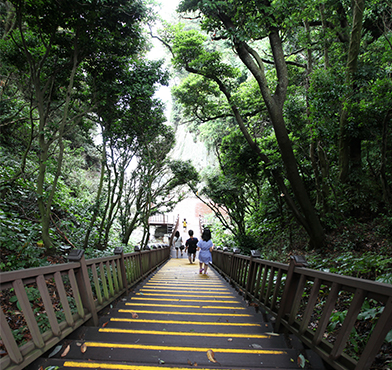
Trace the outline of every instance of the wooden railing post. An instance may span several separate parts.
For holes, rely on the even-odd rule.
[[[126,270],[124,257],[123,248],[121,247],[116,247],[114,251],[115,256],[116,255],[120,255],[120,264],[121,274],[123,282],[123,289],[124,287],[127,295],[128,293],[128,284]]]
[[[72,250],[68,256],[68,260],[72,262],[80,262],[80,269],[76,273],[77,284],[78,284],[80,294],[84,307],[87,307],[92,315],[93,322],[95,326],[98,326],[98,317],[96,308],[93,297],[92,289],[88,273],[87,266],[83,250]]]
[[[246,286],[245,293],[245,299],[247,300],[251,299],[252,295],[254,295],[253,293],[254,279],[255,271],[255,267],[254,258],[258,258],[261,256],[260,251],[256,250],[251,250],[251,254],[248,273]]]
[[[290,311],[294,302],[295,294],[298,285],[300,280],[300,277],[294,274],[295,267],[302,267],[307,266],[307,262],[303,256],[292,256],[290,261],[289,268],[287,274],[285,285],[278,313],[275,326],[275,330],[277,333],[280,329],[281,321],[286,314],[290,313]]]

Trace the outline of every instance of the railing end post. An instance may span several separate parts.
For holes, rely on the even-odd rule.
[[[79,262],[82,258],[84,255],[84,250],[72,249],[74,250],[71,250],[67,257],[67,259],[71,262]]]
[[[290,256],[290,264],[292,263],[297,267],[307,267],[309,266],[308,262],[307,262],[305,257],[301,255],[292,255],[294,256]]]

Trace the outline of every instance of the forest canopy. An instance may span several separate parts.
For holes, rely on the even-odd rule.
[[[117,244],[127,246],[133,231],[140,226],[145,231],[138,242],[144,246],[149,240],[148,218],[162,209],[169,209],[178,197],[174,189],[182,183],[176,179],[168,155],[174,144],[174,130],[165,123],[164,104],[154,96],[159,86],[168,84],[168,72],[163,65],[163,60],[151,61],[146,58],[150,45],[145,28],[155,19],[154,9],[143,1],[133,0],[77,1],[31,1],[17,0],[0,2],[1,30],[0,50],[1,60],[0,136],[1,174],[0,188],[1,196],[0,218],[1,222],[2,270],[36,266],[42,263],[41,257],[59,255],[64,249],[73,248],[89,250],[92,256]]]
[[[371,2],[355,1],[351,4],[339,1],[317,2],[264,2],[235,0],[223,1],[182,0],[178,8],[183,20],[182,24],[168,25],[158,34],[170,51],[173,65],[181,79],[172,91],[177,107],[175,119],[188,124],[190,130],[205,140],[218,156],[219,169],[206,171],[203,184],[196,193],[206,196],[223,227],[220,233],[221,245],[236,245],[244,252],[255,249],[279,253],[295,250],[314,251],[322,255],[333,251],[390,256],[392,229],[391,218],[392,200],[391,196],[392,174],[391,160],[392,148],[391,142],[392,98],[391,64],[392,60],[391,5],[381,1]]]
[[[86,0],[71,4],[61,1],[31,1],[13,0],[0,2],[1,29],[0,166],[2,269],[29,267],[41,263],[40,255],[51,256],[66,248],[81,248],[95,255],[117,245],[133,247],[132,234],[138,227],[144,231],[138,242],[146,245],[150,239],[148,221],[151,215],[171,209],[180,198],[178,190],[186,186],[215,212],[214,240],[219,246],[238,247],[244,253],[258,248],[271,260],[295,251],[322,255],[338,252],[390,256],[392,229],[391,64],[392,60],[391,5],[384,1],[346,3],[342,1],[213,1],[182,0],[177,7],[180,21],[151,27],[158,18],[154,5],[142,0]],[[216,155],[219,166],[196,171],[195,164],[171,159],[169,154],[175,145],[175,129],[183,124]],[[166,122],[164,104],[154,95],[160,85],[167,85],[174,80],[172,126]],[[161,41],[168,51],[169,70],[163,61],[147,60],[152,36]],[[33,257],[26,262],[17,258],[25,251]]]

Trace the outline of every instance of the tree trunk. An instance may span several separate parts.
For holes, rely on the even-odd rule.
[[[354,141],[351,142],[352,138],[349,137],[347,131],[347,126],[350,114],[348,106],[349,98],[355,87],[355,74],[357,70],[358,57],[361,39],[362,23],[364,8],[365,5],[364,0],[354,0],[353,5],[353,22],[348,53],[346,82],[351,88],[345,98],[340,117],[339,136],[339,180],[343,183],[347,182],[350,174],[350,144],[356,145],[356,149],[358,150],[358,143]],[[353,146],[353,153],[355,151]]]
[[[235,43],[235,47],[240,58],[254,76],[258,84],[272,122],[286,172],[296,198],[301,209],[307,225],[306,229],[309,235],[312,247],[319,249],[323,247],[325,243],[325,233],[318,216],[311,202],[304,184],[299,173],[291,142],[288,135],[283,116],[283,106],[286,94],[288,80],[287,75],[287,71],[280,38],[277,31],[272,31],[270,35],[270,42],[274,57],[275,64],[279,81],[274,96],[272,96],[267,84],[262,62],[256,52],[248,46],[241,42]],[[257,64],[255,63],[253,58],[255,58]]]
[[[390,187],[389,187],[386,174],[387,151],[388,145],[387,147],[388,127],[388,120],[392,112],[391,108],[387,113],[384,119],[383,123],[382,146],[381,155],[380,178],[381,183],[383,192],[383,199],[387,207],[390,211],[392,208],[392,200]]]
[[[93,227],[95,223],[99,212],[99,208],[101,203],[101,196],[104,183],[105,172],[106,160],[106,149],[105,142],[103,142],[102,148],[101,169],[100,180],[97,193],[93,211],[89,226],[87,229],[85,238],[84,243],[84,249],[88,248],[88,243],[91,232]]]

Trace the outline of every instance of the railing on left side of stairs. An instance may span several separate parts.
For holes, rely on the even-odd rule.
[[[16,370],[24,368],[90,319],[94,325],[98,325],[98,313],[134,286],[170,257],[170,247],[161,245],[158,249],[146,250],[124,254],[122,248],[116,248],[113,256],[85,260],[83,250],[72,250],[69,256],[69,263],[0,273],[1,302],[0,319],[0,335],[3,345],[0,366],[1,370]]]
[[[313,350],[326,362],[334,368],[340,370],[368,370],[392,328],[392,285],[309,269],[303,256],[293,256],[289,265],[260,259],[260,254],[253,250],[251,256],[240,255],[238,250],[233,251],[213,250],[213,265],[245,298],[251,305],[256,305],[272,316],[275,321],[275,332],[285,329],[294,334],[309,348]],[[353,355],[347,350],[353,347],[350,335],[357,325],[370,324],[372,328],[362,351]],[[339,313],[340,297],[344,297],[344,313]],[[328,329],[334,327],[335,337],[331,337]],[[366,320],[366,311],[371,316]],[[339,322],[335,321],[339,314]]]

